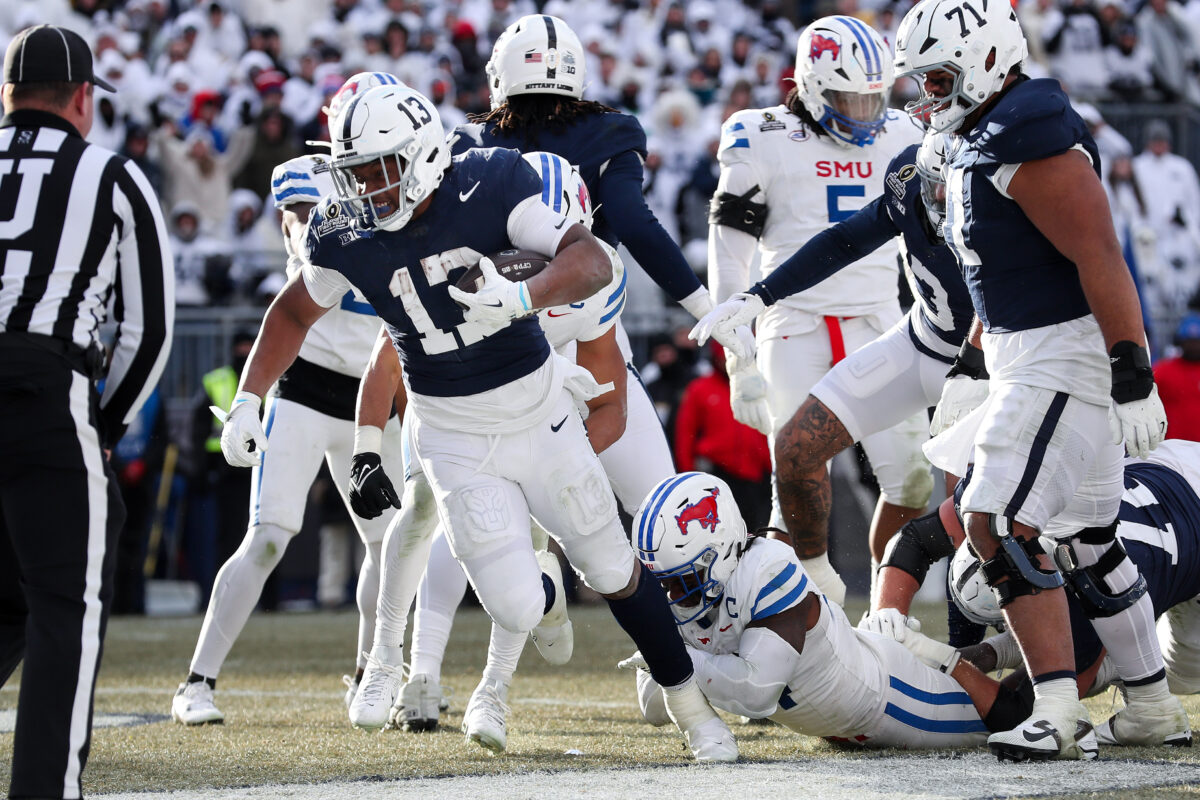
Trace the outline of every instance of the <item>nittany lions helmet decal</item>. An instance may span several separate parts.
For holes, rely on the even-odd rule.
[[[797,41],[795,78],[800,98],[808,112],[833,139],[846,145],[864,146],[871,144],[882,129],[886,118],[888,97],[893,83],[893,74],[890,50],[880,34],[858,19],[847,16],[831,16],[816,20],[807,27]]]
[[[418,205],[429,197],[440,184],[452,157],[438,114],[432,102],[411,88],[399,85],[382,85],[355,96],[330,123],[333,163],[332,174],[337,194],[362,227],[394,231],[407,225]],[[360,177],[362,169],[377,163],[386,179],[386,185],[369,187]],[[390,209],[389,194],[399,188],[397,208]]]
[[[996,625],[1003,622],[1003,616],[998,602],[993,592],[984,579],[979,558],[970,547],[969,542],[964,541],[957,550],[951,561],[948,573],[948,581],[951,598],[968,619],[980,625]]]
[[[527,15],[509,26],[497,39],[485,70],[489,84],[492,108],[497,108],[510,97],[523,94],[554,94],[578,99],[582,97],[586,72],[585,65],[585,52],[576,34],[562,19],[548,15]]]
[[[714,476],[697,471],[674,476],[659,483],[647,496],[634,520],[633,530],[635,553],[667,591],[670,606],[679,625],[699,618],[719,602],[747,541],[746,527],[727,484]]]
[[[592,226],[593,208],[588,190],[578,169],[557,154],[538,151],[523,154],[524,160],[532,166],[542,178],[542,202],[553,210],[563,214],[573,221],[582,224],[590,230]]]
[[[897,77],[914,76],[921,85],[921,98],[906,105],[906,110],[913,118],[939,132],[953,132],[974,109],[1001,89],[1008,72],[1028,56],[1028,48],[1015,12],[1009,0],[922,0],[904,16],[897,33],[895,67]],[[926,73],[943,70],[953,80],[932,95],[925,81]]]
[[[388,85],[399,86],[406,86],[401,80],[391,73],[383,72],[360,72],[347,79],[331,99],[328,106],[323,109],[329,121],[338,116],[343,106],[356,96],[378,86]]]

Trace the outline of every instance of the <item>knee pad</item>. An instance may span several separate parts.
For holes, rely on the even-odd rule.
[[[954,547],[937,510],[909,521],[900,530],[887,544],[881,566],[895,567],[911,575],[921,585],[931,565],[942,558],[954,555]]]
[[[516,633],[528,633],[540,622],[545,613],[546,595],[540,570],[527,543],[520,545],[514,543],[503,551],[493,552],[482,558],[462,562],[463,566],[484,608],[495,623],[506,630]]]
[[[1000,548],[996,555],[982,564],[981,571],[987,584],[991,587],[1001,609],[1020,596],[1037,594],[1044,590],[1056,589],[1064,586],[1064,577],[1056,570],[1042,570],[1034,560],[1045,553],[1037,538],[1026,540],[1017,539],[1011,532],[1012,519],[997,515],[989,515],[989,525],[991,533],[999,542]]]
[[[1148,584],[1128,556],[1116,534],[1116,520],[1109,525],[1082,529],[1067,542],[1058,544],[1054,553],[1054,559],[1065,577],[1066,583],[1089,618],[1093,619],[1113,616],[1133,606],[1148,590]],[[1124,590],[1114,591],[1110,577],[1118,579],[1117,585],[1125,585]]]
[[[625,534],[619,523],[614,520],[610,530],[584,537],[564,538],[561,543],[572,566],[583,579],[587,586],[602,595],[610,595],[622,591],[628,584],[638,562],[624,538]]]
[[[282,558],[288,544],[295,533],[271,524],[261,524],[250,527],[242,546],[248,558],[258,567],[268,572],[274,569]]]

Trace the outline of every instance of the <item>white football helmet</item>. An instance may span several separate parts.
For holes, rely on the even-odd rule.
[[[406,86],[383,85],[354,96],[330,123],[333,162],[332,173],[337,194],[364,229],[400,230],[410,220],[417,206],[437,189],[452,158],[438,113],[432,102],[418,92]],[[355,173],[355,169],[378,163],[386,179],[386,186],[370,188]],[[388,194],[399,189],[395,209],[388,200]]]
[[[728,486],[724,481],[706,473],[688,472],[664,480],[653,489],[642,504],[633,522],[633,543],[638,557],[667,591],[669,605],[679,625],[697,619],[719,602],[747,541],[746,527]]]
[[[327,119],[332,120],[337,117],[344,105],[356,96],[378,86],[387,85],[407,86],[401,80],[391,73],[381,72],[360,72],[347,79],[331,99],[328,106],[321,109],[326,113]]]
[[[935,232],[940,234],[945,215],[946,203],[945,184],[943,174],[946,151],[946,134],[930,130],[925,135],[916,155],[915,165],[921,184],[921,196],[926,212]]]
[[[576,34],[562,19],[548,15],[527,15],[509,26],[497,39],[485,70],[491,92],[491,108],[498,108],[510,97],[523,94],[555,94],[580,99],[583,94],[586,66],[585,51]]]
[[[856,18],[845,16],[830,16],[816,20],[808,26],[797,41],[795,80],[800,98],[809,114],[837,141],[845,145],[864,146],[871,144],[884,126],[893,76],[890,49],[878,32]]]
[[[1028,48],[1015,12],[1008,0],[922,0],[904,16],[897,32],[895,70],[897,77],[913,76],[920,83],[921,97],[906,105],[905,110],[919,122],[939,132],[953,132],[974,109],[1001,89],[1010,70],[1028,57]],[[929,93],[925,78],[926,73],[945,70],[952,78],[952,84],[935,95]]]
[[[983,625],[996,625],[1004,622],[998,601],[982,575],[981,562],[965,540],[957,550],[950,563],[948,574],[948,582],[952,599],[967,618],[973,622]]]
[[[590,230],[592,226],[593,210],[589,192],[578,169],[557,154],[538,151],[523,154],[524,160],[532,166],[542,178],[542,202],[553,210],[563,214],[573,221],[582,224]]]

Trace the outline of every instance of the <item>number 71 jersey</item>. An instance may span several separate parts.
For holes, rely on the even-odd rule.
[[[910,145],[921,141],[922,133],[901,112],[889,110],[886,125],[871,146],[846,148],[826,136],[818,136],[783,105],[770,108],[745,110],[732,115],[723,127],[718,156],[724,177],[729,183],[725,190],[740,195],[755,184],[762,190],[751,198],[768,206],[765,227],[759,241],[762,274],[766,276],[815,235],[849,217],[882,193],[889,160]],[[817,315],[865,316],[897,307],[897,245],[891,242],[811,289],[776,303],[760,321],[760,337],[772,335],[770,320],[795,309]],[[777,331],[773,335],[785,335],[791,331]]]

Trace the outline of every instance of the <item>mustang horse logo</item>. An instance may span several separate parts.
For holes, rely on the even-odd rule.
[[[832,60],[836,61],[840,55],[840,46],[839,42],[832,38],[814,32],[811,39],[810,52],[810,58],[813,63],[816,63],[824,53],[829,52],[832,56]]]
[[[720,489],[712,488],[709,494],[696,502],[685,507],[675,518],[681,534],[686,536],[688,532],[688,524],[692,522],[699,522],[702,528],[706,528],[710,531],[715,530],[716,525],[720,523],[718,512],[717,499]]]

